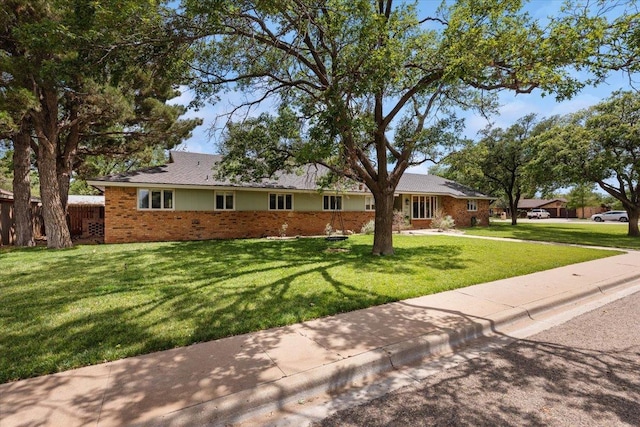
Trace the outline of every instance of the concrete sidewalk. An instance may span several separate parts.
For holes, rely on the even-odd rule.
[[[502,280],[329,317],[307,322],[117,361],[12,383],[0,385],[0,427],[26,426],[223,425],[241,420],[245,414],[258,408],[273,410],[310,395],[339,389],[367,375],[389,372],[441,352],[447,351],[472,339],[499,331],[506,332],[516,323],[539,322],[552,313],[625,289],[640,289],[640,251],[513,278]]]

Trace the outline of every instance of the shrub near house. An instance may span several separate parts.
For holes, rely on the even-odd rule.
[[[89,180],[89,184],[105,190],[105,242],[110,243],[262,237],[282,235],[282,224],[287,224],[286,234],[290,236],[303,235],[322,235],[328,223],[332,228],[358,231],[374,217],[375,205],[373,197],[362,184],[354,183],[340,190],[319,188],[316,181],[328,172],[322,166],[310,165],[303,167],[300,173],[279,173],[271,179],[250,183],[240,183],[216,179],[215,168],[221,157],[214,155],[172,151],[167,165]],[[428,228],[439,208],[460,226],[488,225],[490,197],[451,181],[433,175],[405,174],[399,183],[396,193],[394,208],[402,213],[413,228]]]

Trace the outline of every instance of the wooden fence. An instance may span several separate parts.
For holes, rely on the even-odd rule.
[[[0,246],[9,245],[13,245],[15,238],[15,227],[13,209],[13,200],[0,200]],[[42,207],[32,202],[32,214],[33,220],[34,238],[38,239],[44,236],[44,222],[42,216]]]

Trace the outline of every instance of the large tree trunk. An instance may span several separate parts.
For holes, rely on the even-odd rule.
[[[387,193],[381,192],[373,194],[375,201],[375,227],[373,248],[372,251],[373,255],[394,255],[393,242],[393,212],[394,192]]]
[[[633,201],[628,198],[623,188],[616,190],[603,181],[600,180],[595,182],[606,192],[621,202],[627,213],[629,222],[628,225],[628,236],[635,237],[640,237],[640,232],[638,222],[640,218],[640,207]],[[633,199],[637,201],[637,195],[632,191]]]
[[[43,209],[43,214],[47,239],[47,246],[50,248],[62,248],[71,247],[72,243],[68,226],[66,219],[66,212],[63,206],[60,195],[60,191],[56,169],[56,146],[48,142],[40,141],[39,145],[38,160],[38,168],[40,179],[40,186]]]
[[[44,88],[40,90],[41,110],[33,113],[32,117],[38,141],[38,166],[45,232],[47,239],[47,247],[52,248],[64,248],[71,247],[72,243],[68,225],[66,219],[66,210],[62,204],[58,175],[59,134],[58,117],[58,97],[56,89]]]
[[[511,217],[511,224],[512,226],[516,226],[517,224],[517,214],[518,216],[517,209],[517,204],[510,203]]]
[[[516,226],[517,224],[517,220],[518,212],[517,208],[519,201],[519,196],[515,198],[509,196],[509,205],[511,212],[511,225]]]
[[[640,232],[638,222],[640,218],[640,208],[633,209],[627,209],[628,217],[629,221],[628,228],[628,236],[636,237],[640,237]]]
[[[13,180],[14,206],[15,236],[15,245],[25,247],[34,246],[34,227],[31,207],[30,172],[31,158],[30,160],[31,149],[30,145],[31,139],[30,128],[23,122],[20,132],[13,137],[13,171],[14,175]]]
[[[58,168],[57,174],[58,188],[59,188],[61,204],[62,204],[62,208],[66,213],[67,209],[68,199],[70,184],[70,180],[71,172],[67,170],[62,171]]]

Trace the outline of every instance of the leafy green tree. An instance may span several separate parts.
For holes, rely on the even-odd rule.
[[[12,175],[13,177],[12,168],[13,170],[11,160],[12,154],[11,150],[6,150],[8,149],[2,147],[0,142],[0,189],[8,190],[10,191],[12,187]]]
[[[593,107],[565,117],[554,127],[540,136],[537,144],[539,153],[536,162],[550,172],[549,177],[559,185],[568,185],[574,183],[596,183],[600,188],[620,202],[628,214],[629,222],[628,235],[640,237],[638,226],[640,213],[640,93],[623,91],[615,93],[609,98]]]
[[[373,255],[393,254],[392,227],[394,190],[406,168],[439,158],[457,142],[461,124],[452,113],[454,108],[490,109],[495,91],[506,90],[527,94],[536,89],[564,98],[572,95],[584,84],[573,77],[573,66],[596,54],[601,42],[590,30],[605,23],[603,18],[587,19],[580,28],[557,19],[543,26],[521,10],[520,0],[493,2],[469,0],[444,3],[431,16],[419,16],[417,5],[389,0],[294,0],[223,2],[221,13],[209,13],[221,5],[218,0],[183,0],[182,9],[195,42],[194,68],[198,74],[194,86],[202,99],[215,98],[220,90],[239,90],[252,97],[236,107],[251,109],[267,99],[279,106],[280,118],[268,115],[234,124],[223,142],[223,173],[256,179],[280,169],[308,163],[321,163],[336,175],[364,183],[372,193],[376,204]],[[270,137],[255,144],[246,137],[258,133]]]
[[[595,184],[591,183],[586,184],[579,184],[574,186],[567,195],[567,207],[573,209],[581,209],[583,220],[585,217],[585,207],[601,206],[602,200],[602,196],[595,191]]]
[[[517,207],[521,197],[535,194],[538,188],[535,181],[531,176],[528,170],[530,164],[534,157],[533,149],[530,143],[531,138],[548,127],[548,123],[544,121],[538,123],[534,114],[522,118],[506,129],[488,127],[481,132],[482,138],[476,143],[470,140],[464,148],[450,156],[446,161],[448,166],[447,176],[460,182],[501,198],[505,200],[511,212],[511,219],[512,225],[517,225]]]
[[[57,0],[53,1],[8,0],[0,4],[0,100],[2,138],[11,139],[14,149],[14,191],[16,199],[28,200],[26,174],[32,150],[36,158],[48,246],[58,248],[70,246],[71,241],[65,215],[68,190],[73,173],[89,155],[128,155],[151,145],[170,148],[184,138],[198,122],[178,119],[185,111],[183,107],[167,105],[166,101],[177,94],[174,88],[184,70],[183,51],[175,48],[162,8],[158,3],[139,0],[106,2]],[[16,211],[23,212],[20,203]]]
[[[624,208],[622,204],[619,200],[608,194],[606,194],[602,197],[601,206],[602,207],[609,210],[623,210]]]
[[[596,13],[601,16],[612,13],[616,9],[621,15],[607,25],[595,25],[592,34],[601,38],[603,42],[596,55],[589,57],[584,65],[595,75],[597,81],[605,81],[611,71],[620,71],[627,74],[630,84],[638,90],[636,78],[640,69],[640,25],[640,14],[636,0],[624,0],[617,2],[597,1],[598,8]],[[581,27],[586,23],[588,27],[594,25],[594,21],[587,13],[580,3],[568,6],[572,11],[570,25]]]

